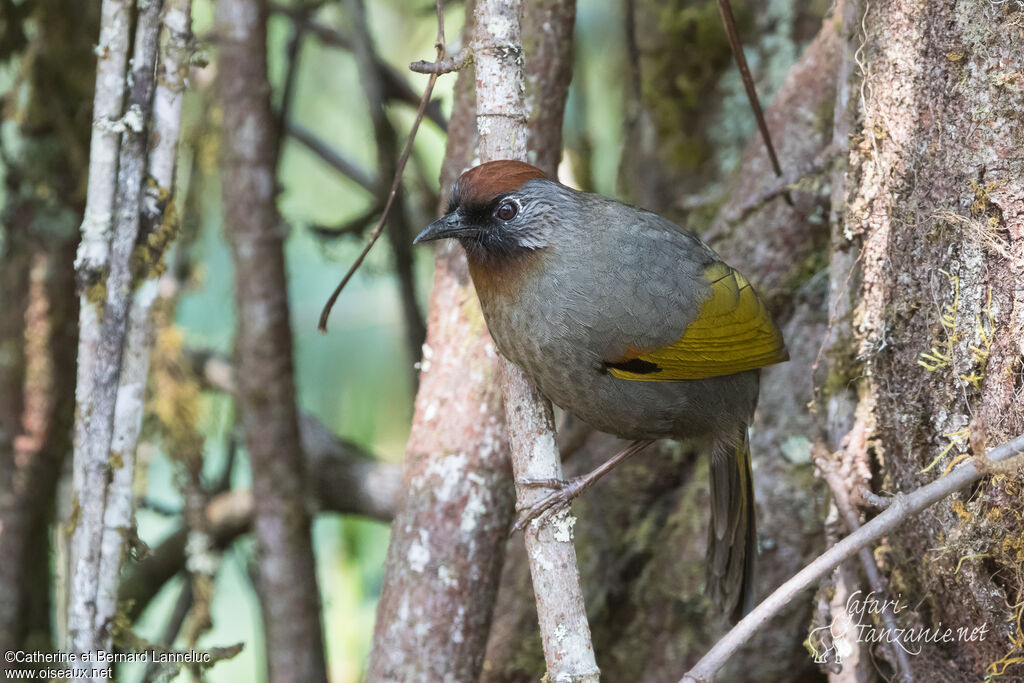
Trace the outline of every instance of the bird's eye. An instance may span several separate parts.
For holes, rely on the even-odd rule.
[[[503,221],[509,221],[515,218],[519,209],[518,205],[514,202],[510,201],[506,201],[501,204],[496,211],[496,216]]]

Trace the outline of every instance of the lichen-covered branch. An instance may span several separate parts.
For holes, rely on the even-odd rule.
[[[549,678],[554,680],[577,681],[597,681],[599,677],[590,635],[572,538],[572,513],[565,511],[549,524],[529,525],[524,532]],[[524,99],[525,84],[522,34],[520,26],[521,3],[478,0],[474,13],[473,49],[476,72],[477,127],[481,162],[502,159],[527,160],[528,111]],[[502,360],[502,384],[513,472],[517,485],[517,502],[523,508],[544,496],[543,490],[520,486],[518,481],[561,477],[561,462],[556,444],[551,406],[521,370],[506,360]]]
[[[152,2],[138,12],[127,110],[121,113],[130,15],[127,7],[104,2],[94,112],[89,191],[76,270],[83,293],[80,318],[78,406],[75,451],[75,493],[78,513],[71,533],[72,571],[68,618],[69,646],[76,652],[109,650],[120,566],[130,521],[134,449],[125,450],[125,436],[141,423],[143,381],[132,391],[121,391],[122,364],[130,331],[130,310],[135,296],[132,258],[139,231],[142,187],[146,163],[146,131],[155,82],[155,69],[162,2]],[[138,358],[128,355],[128,365],[134,366]]]
[[[238,327],[236,339],[238,397],[252,470],[256,537],[259,556],[258,585],[261,601],[270,681],[314,683],[326,680],[320,609],[307,505],[304,462],[298,453],[300,440],[295,398],[291,334],[284,261],[282,222],[276,208],[275,172],[278,128],[271,109],[267,76],[265,5],[257,0],[221,0],[216,4],[215,27],[222,38],[219,81],[224,120],[221,150],[225,222],[234,257]]]

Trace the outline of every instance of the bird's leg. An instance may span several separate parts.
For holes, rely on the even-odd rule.
[[[622,462],[639,452],[655,441],[652,440],[639,440],[631,442],[627,447],[587,474],[565,480],[558,479],[518,480],[518,485],[526,487],[540,487],[553,489],[552,493],[524,509],[519,519],[511,530],[512,534],[525,528],[529,522],[566,505],[592,486],[600,479]]]

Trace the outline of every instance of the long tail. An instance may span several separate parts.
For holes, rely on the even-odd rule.
[[[708,589],[716,607],[734,621],[740,619],[754,607],[754,578],[757,547],[753,481],[748,437],[745,426],[737,441],[716,441],[711,455],[710,474],[711,518],[706,564]]]

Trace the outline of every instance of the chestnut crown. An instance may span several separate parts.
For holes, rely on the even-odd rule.
[[[431,224],[415,238],[415,243],[451,238],[458,239],[470,257],[491,257],[510,256],[523,250],[536,250],[546,245],[551,227],[552,202],[546,197],[552,189],[562,187],[538,168],[521,161],[501,160],[481,164],[463,173],[452,187],[451,198],[445,215]]]

